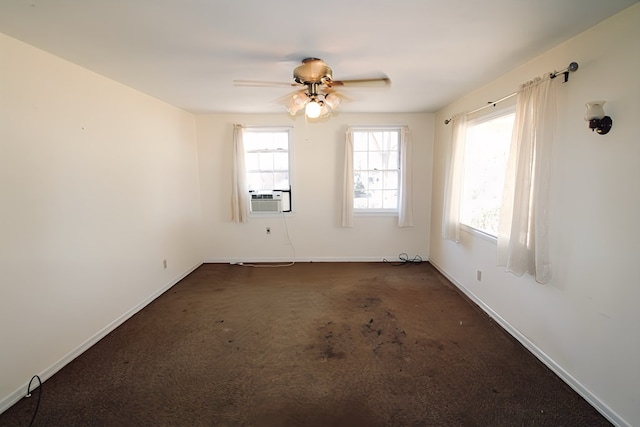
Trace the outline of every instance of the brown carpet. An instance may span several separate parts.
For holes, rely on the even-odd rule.
[[[462,296],[428,263],[394,266],[387,263],[300,263],[288,268],[254,268],[222,264],[205,264],[44,383],[41,402],[34,426],[486,426],[597,426],[610,424],[593,408],[490,319]],[[28,426],[37,400],[23,399],[0,416],[1,426]]]

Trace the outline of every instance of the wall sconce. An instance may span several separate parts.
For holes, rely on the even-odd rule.
[[[594,101],[586,103],[587,111],[585,116],[585,120],[589,122],[589,128],[593,131],[595,131],[599,134],[603,135],[608,133],[612,126],[612,121],[611,117],[605,115],[603,107],[606,101]]]

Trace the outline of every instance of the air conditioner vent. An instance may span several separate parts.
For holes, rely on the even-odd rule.
[[[251,213],[278,213],[282,212],[282,193],[258,193],[251,195]]]

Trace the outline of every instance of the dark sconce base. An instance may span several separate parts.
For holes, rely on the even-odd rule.
[[[598,134],[603,135],[608,133],[612,127],[612,119],[608,116],[606,116],[601,119],[593,119],[589,121],[589,127],[592,131],[596,131]]]

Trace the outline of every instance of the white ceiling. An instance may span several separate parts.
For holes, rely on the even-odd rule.
[[[186,110],[194,112],[285,112],[276,101],[288,92],[289,88],[251,88],[233,86],[233,79],[243,79],[292,82],[292,69],[305,57],[321,57],[332,67],[334,79],[348,79],[386,74],[393,81],[389,89],[351,89],[347,94],[352,100],[340,109],[349,112],[432,112],[638,1],[631,0],[325,0],[320,2],[279,0],[3,0],[0,4],[0,32],[37,47]],[[579,59],[571,57],[563,64],[557,64],[558,70]]]

